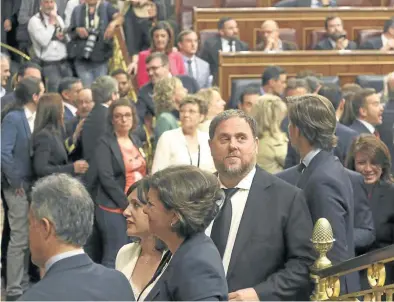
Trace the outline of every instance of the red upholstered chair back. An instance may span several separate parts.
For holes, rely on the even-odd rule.
[[[192,13],[193,7],[206,8],[212,8],[216,7],[216,0],[180,0],[181,2],[181,6],[180,4],[181,10],[181,16],[182,28],[185,29],[191,29],[192,27]]]
[[[323,39],[326,38],[326,33],[325,29],[319,29],[317,30],[313,30],[311,33],[311,42],[308,49],[314,49],[317,44]]]
[[[247,7],[256,7],[257,5],[257,0],[222,0],[222,7],[232,8]]]
[[[293,28],[280,28],[279,31],[279,36],[282,41],[290,42],[295,44],[297,45],[296,40],[297,42],[296,34],[296,30]],[[263,37],[261,29],[258,29],[257,32],[256,41],[255,46],[259,45],[263,40]]]
[[[364,30],[360,30],[358,33],[358,45],[362,45],[368,40],[371,38],[378,36],[382,34],[382,30],[380,29],[366,29]]]
[[[212,29],[208,29],[206,30],[202,30],[199,32],[200,38],[200,43],[201,47],[203,46],[206,40],[217,35],[218,35],[218,30]]]

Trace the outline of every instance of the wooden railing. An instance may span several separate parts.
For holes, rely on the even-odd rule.
[[[315,285],[314,291],[311,297],[311,301],[323,301],[327,300],[346,301],[357,301],[361,298],[365,301],[381,301],[384,295],[386,301],[393,301],[394,288],[394,284],[385,284],[386,278],[386,271],[385,266],[394,260],[394,245],[393,245],[359,256],[333,266],[330,261],[326,256],[327,252],[332,248],[333,244],[335,244],[330,224],[326,219],[322,218],[317,221],[314,229],[312,239],[314,249],[319,253],[319,257],[311,268],[310,275]],[[370,288],[344,294],[340,294],[340,277],[353,273],[363,271],[366,270],[366,275]]]

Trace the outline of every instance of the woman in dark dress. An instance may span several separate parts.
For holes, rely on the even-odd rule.
[[[391,157],[387,146],[378,138],[374,135],[368,134],[362,134],[354,140],[350,149],[346,163],[347,168],[359,172],[364,177],[364,181],[368,189],[368,194],[375,227],[376,239],[372,244],[365,252],[369,252],[373,250],[388,246],[394,243],[394,187],[393,178],[391,174]],[[390,284],[394,281],[393,270],[392,266],[386,265],[386,284]],[[366,282],[365,278],[362,283]],[[363,287],[367,286],[363,284]]]
[[[65,173],[73,175],[80,175],[85,173],[90,165],[84,160],[79,160],[72,163],[68,163],[68,155],[65,147],[63,138],[64,126],[64,109],[61,96],[56,93],[45,93],[40,97],[36,113],[36,117],[34,125],[34,130],[32,136],[33,166],[36,176],[39,178],[55,173]]]

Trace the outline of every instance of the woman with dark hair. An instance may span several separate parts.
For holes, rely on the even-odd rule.
[[[104,246],[102,264],[107,267],[114,268],[116,256],[121,247],[128,243],[128,239],[126,233],[126,220],[123,216],[123,212],[127,207],[129,203],[126,193],[128,189],[132,184],[141,179],[146,175],[146,164],[142,150],[140,139],[131,133],[138,125],[136,110],[127,98],[121,98],[111,104],[108,110],[108,131],[100,139],[95,154],[95,159],[92,164],[93,171],[97,171],[98,179],[98,189],[96,197],[96,218],[99,230],[102,236]]]
[[[173,31],[171,27],[168,23],[164,21],[160,21],[151,29],[150,34],[151,41],[151,45],[150,49],[140,52],[138,56],[137,81],[139,89],[144,85],[149,82],[149,78],[148,73],[146,69],[146,64],[145,60],[151,53],[156,52],[162,52],[167,54],[169,59],[170,71],[172,75],[182,75],[186,74],[186,72],[182,56],[180,53],[173,49],[174,47],[174,36]]]
[[[127,193],[129,203],[123,214],[127,222],[127,235],[131,237],[138,238],[138,240],[124,246],[120,249],[116,258],[116,263],[115,268],[120,271],[128,278],[135,298],[142,302],[149,292],[153,287],[156,282],[149,283],[157,269],[166,250],[164,243],[156,238],[150,233],[148,217],[143,211],[143,207],[146,203],[144,195],[144,182],[147,181],[143,179],[136,182],[129,188]],[[142,291],[148,284],[148,286],[142,294]]]
[[[367,253],[373,250],[385,247],[394,243],[394,187],[393,178],[391,174],[391,157],[387,146],[378,138],[374,135],[368,134],[362,134],[354,140],[349,151],[346,163],[347,168],[359,172],[364,177],[364,181],[368,189],[368,195],[374,223],[376,238],[374,242],[362,252]],[[394,273],[392,265],[386,265],[386,284],[391,284],[394,280]],[[361,283],[363,289],[369,289],[368,283],[365,275],[366,271],[361,271]]]
[[[145,300],[164,301],[195,301],[199,300],[214,301],[228,301],[228,287],[221,258],[215,245],[209,237],[204,234],[205,230],[217,214],[224,199],[224,193],[219,184],[218,178],[213,174],[192,166],[172,166],[154,174],[147,182],[147,204],[143,210],[148,216],[150,232],[166,244],[172,255],[171,259],[164,257],[152,281],[163,273]]]
[[[46,93],[41,96],[37,109],[32,138],[33,156],[33,165],[36,176],[40,178],[55,173],[66,173],[74,175],[79,174],[84,174],[87,170],[89,166],[85,160],[79,160],[73,163],[68,163],[68,155],[63,140],[64,120],[63,122],[64,110],[61,96],[57,93]]]
[[[364,181],[368,188],[370,203],[375,225],[376,237],[375,241],[369,250],[380,248],[394,243],[394,187],[393,178],[391,174],[391,157],[387,147],[380,139],[373,135],[367,134],[363,134],[354,140],[349,151],[346,164],[349,169],[359,172],[364,177]]]

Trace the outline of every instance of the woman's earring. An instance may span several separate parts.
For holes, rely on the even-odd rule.
[[[170,225],[172,228],[174,226],[173,222],[171,222]]]

